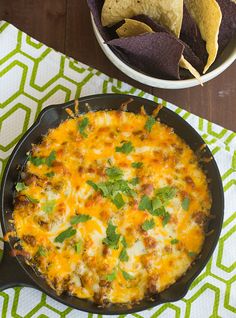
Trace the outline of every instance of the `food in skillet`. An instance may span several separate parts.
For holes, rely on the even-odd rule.
[[[200,75],[205,74],[218,57],[220,56],[227,45],[236,33],[236,0],[102,0],[87,0],[90,9],[98,29],[105,42],[112,48],[114,53],[123,61],[140,71],[152,76],[165,79],[184,79],[194,77],[200,81]]]
[[[66,292],[80,298],[85,298],[105,306],[110,303],[132,303],[165,290],[185,273],[201,250],[204,242],[205,233],[204,229],[210,212],[211,200],[206,177],[200,167],[196,156],[183,140],[177,136],[171,128],[155,120],[158,110],[154,111],[153,116],[147,116],[143,108],[141,114],[136,114],[123,111],[105,111],[91,112],[65,121],[56,128],[49,131],[40,144],[34,145],[22,175],[22,180],[16,184],[16,195],[13,215],[16,234],[30,264],[36,267],[49,284],[59,294]]]

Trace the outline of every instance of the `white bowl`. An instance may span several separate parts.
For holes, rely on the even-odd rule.
[[[146,75],[143,73],[136,70],[129,66],[116,56],[107,44],[105,44],[103,39],[99,32],[91,13],[92,24],[95,35],[100,46],[107,57],[118,69],[128,76],[135,80],[147,85],[154,87],[170,89],[180,89],[192,87],[200,85],[199,81],[195,78],[191,79],[181,80],[165,80]],[[201,76],[202,84],[214,78],[220,74],[232,64],[236,59],[236,37],[234,37],[228,45],[221,55],[210,69],[206,74]]]

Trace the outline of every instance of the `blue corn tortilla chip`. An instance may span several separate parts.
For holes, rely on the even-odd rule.
[[[206,42],[202,39],[200,31],[197,25],[189,13],[185,5],[184,4],[183,16],[182,29],[181,27],[180,39],[189,46],[198,58],[202,61],[205,66],[206,63],[208,58],[208,54],[206,48]]]
[[[218,50],[218,54],[220,54],[225,48],[229,42],[233,37],[236,33],[236,3],[235,3],[230,0],[217,0],[222,12],[222,20],[219,33],[218,40],[219,49]]]
[[[154,32],[167,32],[171,36],[177,41],[181,43],[184,47],[183,55],[186,60],[200,73],[202,73],[204,68],[205,63],[198,57],[189,45],[180,39],[179,39],[162,26],[157,23],[152,19],[147,16],[143,15],[139,15],[132,18],[134,19],[147,24],[147,25],[151,27]],[[192,77],[190,73],[186,71],[184,71],[180,73],[184,75],[180,77],[182,78],[187,78]],[[207,53],[205,48],[206,58],[207,61]]]
[[[155,33],[147,33],[142,35],[125,38],[114,39],[106,43],[111,47],[115,48],[122,52],[126,57],[126,61],[131,65],[146,74],[157,77],[165,79],[180,79],[179,72],[179,61],[182,55],[184,48],[184,46],[171,35],[166,32],[159,32]]]

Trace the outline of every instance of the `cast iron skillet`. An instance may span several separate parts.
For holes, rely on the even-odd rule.
[[[207,236],[201,254],[184,276],[179,279],[176,283],[152,299],[144,299],[139,304],[134,304],[131,308],[123,305],[111,305],[107,308],[102,308],[89,301],[76,298],[65,294],[58,296],[36,272],[20,257],[12,258],[9,254],[10,250],[17,239],[11,239],[10,244],[5,243],[3,260],[0,266],[0,290],[15,286],[29,286],[39,289],[60,302],[80,310],[93,313],[106,314],[126,314],[143,310],[163,303],[176,301],[184,297],[193,281],[199,274],[207,263],[215,248],[219,238],[222,224],[224,209],[224,198],[221,178],[214,158],[208,163],[203,163],[203,167],[210,181],[209,185],[213,200],[211,212],[212,217],[208,227],[208,232],[213,231],[211,235]],[[36,122],[25,134],[17,144],[7,164],[2,181],[0,200],[2,230],[4,234],[12,229],[12,225],[9,221],[12,217],[14,187],[19,178],[18,167],[23,166],[27,157],[26,153],[31,149],[31,143],[40,143],[42,135],[46,134],[49,128],[53,128],[58,126],[60,122],[68,118],[65,108],[74,109],[74,102],[72,101],[65,104],[59,105],[55,105],[45,108],[40,114]],[[135,100],[128,105],[128,110],[135,113],[139,112],[141,104],[145,106],[146,111],[150,114],[157,106],[155,102],[132,96],[111,94],[89,96],[79,99],[80,108],[80,112],[87,112],[86,103],[89,103],[92,110],[118,109],[122,103],[131,97]],[[164,107],[159,114],[161,122],[173,127],[176,133],[196,152],[204,142],[198,134],[188,123],[175,113]],[[211,155],[210,150],[206,147],[204,155],[208,159]]]

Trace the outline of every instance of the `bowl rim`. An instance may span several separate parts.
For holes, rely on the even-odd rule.
[[[133,68],[127,64],[117,56],[105,42],[98,29],[93,16],[90,11],[91,20],[93,29],[97,40],[100,46],[104,53],[111,62],[122,72],[126,75],[133,78],[138,81],[144,84],[155,87],[171,89],[180,89],[192,87],[197,86],[202,84],[200,83],[205,83],[219,75],[233,63],[236,59],[236,44],[231,55],[220,65],[211,71],[208,72],[200,77],[200,81],[195,78],[180,80],[171,80],[159,79],[159,78],[147,75]]]

